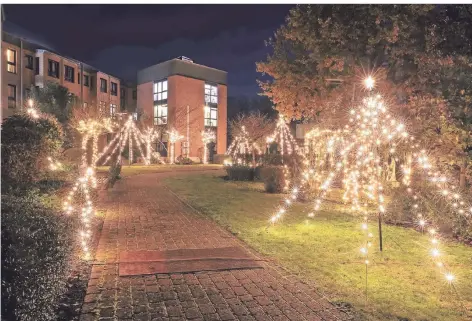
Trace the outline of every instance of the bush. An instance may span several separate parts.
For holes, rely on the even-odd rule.
[[[189,165],[193,164],[193,162],[190,158],[186,157],[184,157],[181,155],[179,156],[178,156],[176,160],[176,164],[185,165]]]
[[[1,148],[2,156],[1,164],[2,182],[2,191],[3,193],[13,190],[24,190],[30,186],[49,165],[47,157],[55,157],[62,145],[62,131],[61,126],[54,118],[48,117],[42,117],[35,120],[27,115],[14,115],[4,120],[2,127],[2,144]]]
[[[56,320],[55,310],[57,306],[57,300],[64,290],[68,271],[68,264],[73,248],[73,239],[76,235],[72,232],[73,222],[70,217],[56,215],[54,211],[41,205],[38,201],[31,197],[19,198],[11,195],[2,197],[2,220],[1,224],[2,252],[2,320]]]
[[[250,181],[254,180],[254,170],[252,167],[240,165],[234,165],[232,166],[228,166],[225,168],[229,179],[231,180],[242,181]]]
[[[269,193],[279,193],[283,192],[285,184],[285,180],[284,171],[283,167],[277,166],[263,166],[260,170],[261,179],[263,180],[264,184],[265,191]]]
[[[120,163],[114,162],[112,162],[114,163],[110,166],[108,176],[106,187],[107,189],[113,187],[117,180],[121,179],[121,175],[120,177],[122,165]]]

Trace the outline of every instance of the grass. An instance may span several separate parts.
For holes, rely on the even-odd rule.
[[[158,173],[162,172],[183,171],[190,171],[206,169],[218,169],[222,167],[222,165],[208,164],[177,165],[163,164],[161,165],[131,165],[133,166],[124,165],[122,166],[121,175],[122,177],[128,176],[147,173]],[[96,168],[96,173],[108,173],[109,166],[100,166]]]
[[[211,217],[261,253],[274,259],[280,264],[302,277],[312,280],[319,291],[325,293],[334,303],[345,303],[353,306],[360,320],[470,320],[472,316],[472,248],[452,241],[444,241],[441,246],[445,261],[452,269],[456,277],[453,287],[448,284],[430,259],[428,237],[412,229],[384,225],[384,252],[380,253],[375,237],[369,254],[367,302],[366,297],[366,269],[359,251],[363,241],[359,218],[343,212],[343,204],[336,203],[333,197],[329,199],[314,219],[306,219],[311,204],[295,204],[287,213],[283,222],[266,229],[269,218],[282,199],[282,195],[272,195],[264,193],[262,183],[224,181],[215,171],[199,175],[179,176],[166,178],[166,184],[204,214]],[[374,221],[369,227],[376,237],[376,225]]]

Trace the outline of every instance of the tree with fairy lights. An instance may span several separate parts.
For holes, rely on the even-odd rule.
[[[336,181],[341,182],[344,192],[343,201],[350,206],[353,213],[360,215],[363,219],[361,226],[365,236],[365,245],[361,247],[360,252],[365,258],[366,270],[369,263],[368,255],[374,236],[370,229],[369,223],[374,215],[378,223],[378,239],[380,251],[383,251],[382,224],[387,208],[385,200],[386,189],[392,178],[387,174],[391,159],[396,159],[401,170],[400,181],[404,188],[404,197],[413,200],[411,211],[415,213],[415,223],[419,228],[427,230],[431,243],[430,256],[448,282],[453,282],[455,278],[449,266],[444,262],[440,248],[440,234],[437,221],[426,214],[427,210],[421,200],[428,196],[411,181],[418,178],[436,189],[434,198],[440,197],[447,205],[447,210],[457,217],[462,217],[471,229],[472,207],[452,182],[429,162],[428,152],[423,148],[424,146],[408,133],[406,126],[388,111],[387,104],[381,95],[373,91],[375,80],[369,76],[365,81],[365,86],[369,91],[360,105],[349,111],[349,124],[341,129],[317,129],[307,134],[307,153],[311,153],[311,158],[306,162],[307,166],[304,170],[300,185],[294,187],[270,220],[272,224],[279,221],[302,189],[314,181],[318,189],[313,202],[313,211],[307,215],[313,218],[321,208],[324,200]]]

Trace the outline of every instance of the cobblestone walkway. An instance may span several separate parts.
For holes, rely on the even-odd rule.
[[[158,173],[130,176],[117,183],[99,207],[103,208],[106,212],[105,220],[89,282],[80,320],[344,320],[348,319],[347,315],[337,309],[307,285],[294,278],[287,278],[279,271],[266,264],[264,269],[255,269],[163,275],[151,275],[131,277],[119,277],[117,260],[120,251],[129,250],[165,250],[185,248],[209,248],[235,246],[241,246],[240,241],[213,222],[196,213],[184,204],[159,181],[167,175],[179,175]]]

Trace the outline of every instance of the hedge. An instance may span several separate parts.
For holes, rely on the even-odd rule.
[[[283,167],[279,166],[263,166],[260,170],[260,176],[264,183],[264,187],[266,192],[273,193],[282,193],[285,185],[285,178],[284,171]]]
[[[55,312],[59,296],[63,293],[67,276],[70,256],[73,251],[74,237],[74,220],[69,217],[58,215],[51,209],[45,207],[32,197],[25,196],[21,198],[10,195],[2,195],[2,220],[1,224],[2,254],[2,320],[20,320],[25,321],[42,320],[46,321],[55,320],[56,316]]]
[[[240,165],[234,165],[232,166],[227,166],[225,167],[228,177],[230,180],[243,181],[250,181],[254,180],[254,170],[252,167]]]

